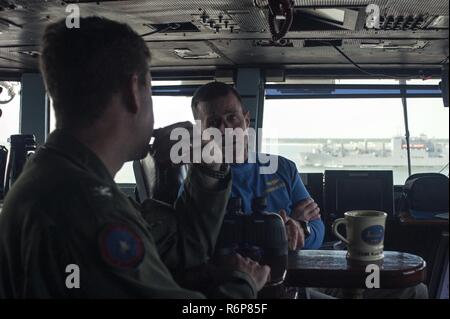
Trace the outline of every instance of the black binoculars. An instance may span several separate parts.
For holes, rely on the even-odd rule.
[[[267,205],[265,197],[257,197],[252,202],[252,207],[253,213],[249,215],[241,212],[242,202],[240,198],[231,198],[228,204],[227,210],[218,239],[215,252],[216,256],[220,257],[237,253],[241,255],[252,259],[262,264],[270,266],[271,270],[271,279],[269,284],[273,285],[279,283],[283,282],[287,270],[288,252],[288,241],[284,223],[281,217],[275,213],[266,212]]]

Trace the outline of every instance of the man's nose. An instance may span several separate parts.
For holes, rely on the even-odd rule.
[[[221,132],[222,136],[225,134],[225,130],[227,127],[227,126],[225,121],[220,121],[220,123],[218,127],[216,128]]]

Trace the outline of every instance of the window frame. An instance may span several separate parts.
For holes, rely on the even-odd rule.
[[[21,126],[22,98],[21,89],[22,91],[22,79],[20,76],[12,75],[0,75],[0,82],[15,82],[20,83],[20,90],[17,97],[15,97],[20,99],[19,104],[19,134],[21,131]],[[2,121],[2,119],[0,116],[0,121]]]
[[[406,102],[412,98],[442,98],[442,92],[439,85],[396,84],[267,84],[267,80],[264,89],[264,96],[266,100],[287,99],[353,99],[395,98],[402,99],[406,98]],[[174,85],[158,85],[152,86],[152,96],[179,97],[192,97],[201,84],[190,85],[182,84]],[[409,120],[407,112],[404,112],[405,125],[409,125]],[[50,116],[50,112],[48,112],[47,121],[47,128],[49,131]],[[262,120],[264,117],[264,106],[258,113],[262,114]],[[412,170],[412,165],[408,162],[408,170]],[[48,108],[50,108],[50,103],[48,98]],[[118,183],[119,186],[123,183]]]
[[[407,163],[409,175],[411,177],[413,164],[411,162],[409,137],[410,138],[409,128],[408,105],[408,100],[414,98],[442,98],[442,91],[439,85],[427,85],[407,84],[406,80],[399,80],[399,84],[266,84],[264,88],[264,95],[266,100],[303,99],[365,99],[396,98],[400,99],[403,107],[403,115],[405,131],[405,136],[407,140]],[[264,119],[264,113],[261,118]]]

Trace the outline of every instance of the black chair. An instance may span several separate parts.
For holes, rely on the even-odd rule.
[[[417,210],[421,210],[429,212],[448,212],[449,194],[449,180],[447,176],[439,173],[417,173],[408,177],[403,187],[403,191],[399,207],[400,211],[407,211],[411,209]],[[420,178],[422,181],[420,185],[412,188],[413,183],[419,180]],[[419,194],[418,199],[416,194]]]
[[[188,166],[186,165],[177,166],[170,163],[158,163],[150,153],[144,159],[133,162],[133,168],[136,179],[137,194],[140,202],[150,198],[164,202],[168,204],[173,205],[178,196],[179,189],[187,176]]]

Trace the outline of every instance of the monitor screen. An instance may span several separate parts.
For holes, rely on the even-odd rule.
[[[345,212],[355,210],[377,210],[386,212],[389,216],[393,214],[393,176],[392,171],[325,171],[325,206],[327,212],[333,219],[342,217]]]
[[[346,211],[358,209],[365,209],[382,210],[384,206],[383,203],[383,180],[381,179],[348,178],[337,179],[336,207],[338,211]]]

